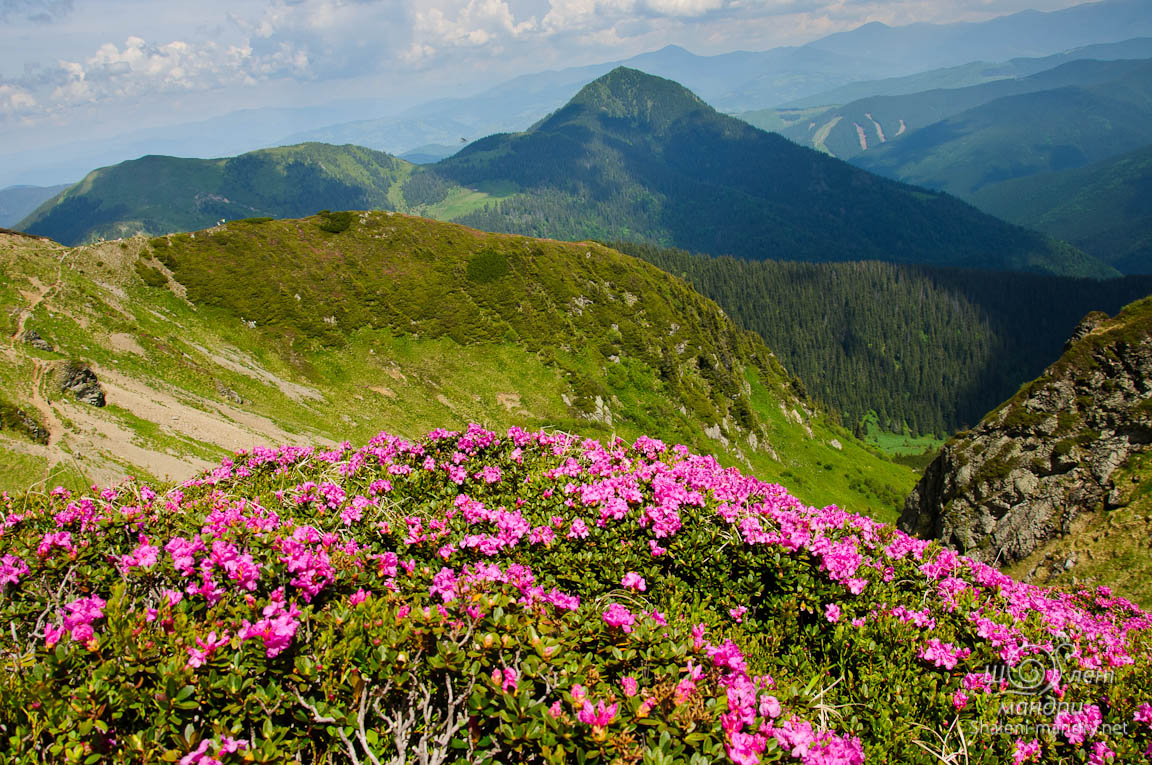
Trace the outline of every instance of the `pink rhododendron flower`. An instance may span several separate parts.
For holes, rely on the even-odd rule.
[[[840,619],[841,615],[841,611],[838,605],[834,603],[830,603],[825,606],[825,617],[828,622],[833,623],[837,623]]]
[[[1085,705],[1079,712],[1061,712],[1057,714],[1053,722],[1053,727],[1065,736],[1068,741],[1073,744],[1081,744],[1095,733],[1102,721],[1102,715],[1098,706],[1094,705]]]
[[[1104,742],[1095,742],[1092,747],[1092,752],[1088,760],[1088,765],[1104,765],[1108,762],[1114,761],[1116,753]]]
[[[635,616],[626,608],[619,604],[612,604],[602,615],[603,620],[609,627],[619,627],[626,633],[632,631],[635,620]]]
[[[952,703],[955,709],[960,710],[964,709],[967,705],[970,697],[962,690],[957,690],[953,696]]]
[[[1033,760],[1038,759],[1041,753],[1041,746],[1039,741],[1034,739],[1026,744],[1022,739],[1017,739],[1014,745],[1013,758],[1013,765],[1021,765],[1026,762]]]
[[[640,592],[646,591],[646,583],[645,579],[635,572],[628,572],[623,578],[621,583],[623,587]]]
[[[748,608],[743,605],[729,610],[729,614],[732,619],[738,623],[742,623],[744,615],[748,612]]]
[[[1135,722],[1142,722],[1151,726],[1152,726],[1152,704],[1142,704],[1137,710],[1133,718]]]
[[[15,585],[19,583],[20,578],[29,572],[29,568],[22,559],[14,555],[6,554],[0,560],[0,587],[9,584]]]
[[[359,589],[349,597],[350,605],[355,606],[359,605],[365,602],[371,594],[371,591],[365,590],[362,588]]]
[[[599,728],[603,728],[609,725],[616,716],[618,706],[615,702],[606,706],[603,700],[598,701],[594,709],[591,702],[586,700],[577,715],[577,719],[581,722]]]
[[[638,682],[633,676],[626,676],[620,680],[623,693],[627,697],[634,697],[638,692]]]

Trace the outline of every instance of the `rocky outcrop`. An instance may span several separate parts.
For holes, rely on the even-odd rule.
[[[74,396],[78,401],[102,408],[105,404],[105,393],[96,375],[88,365],[78,361],[69,361],[61,367],[59,373],[59,386],[62,393],[68,393]]]
[[[23,333],[22,340],[25,344],[29,345],[37,349],[50,352],[54,350],[54,347],[34,330],[30,329]]]
[[[1136,452],[1147,450],[1152,442],[1152,302],[1152,297],[1132,304],[1111,321],[1102,314],[1089,314],[1075,331],[1062,356],[1043,376],[1023,387],[1017,395],[985,417],[977,427],[950,439],[908,498],[899,523],[902,530],[927,538],[937,538],[973,557],[1002,565],[1024,558],[1048,540],[1069,532],[1073,521],[1084,512],[1109,509],[1127,501],[1124,491],[1113,486],[1112,474]]]
[[[49,431],[35,415],[23,409],[5,403],[0,401],[0,431],[6,430],[16,432],[37,443],[44,445],[49,443]]]

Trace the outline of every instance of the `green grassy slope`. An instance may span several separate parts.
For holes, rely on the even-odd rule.
[[[911,469],[880,459],[797,392],[798,386],[755,335],[738,329],[712,303],[657,269],[598,245],[558,243],[491,234],[383,211],[280,221],[235,221],[208,231],[70,249],[34,240],[4,237],[2,313],[54,343],[50,353],[13,340],[0,357],[0,374],[10,404],[39,418],[54,435],[46,447],[15,431],[0,430],[5,453],[19,455],[20,469],[0,477],[2,487],[17,490],[53,471],[52,480],[114,480],[123,473],[173,479],[235,448],[260,443],[369,437],[381,429],[413,435],[431,427],[477,421],[497,426],[556,427],[597,436],[650,434],[705,451],[786,483],[811,503],[841,502],[889,519],[916,478]],[[50,385],[52,367],[70,357],[86,361],[105,384],[109,406],[98,410],[63,397]]]
[[[992,214],[1069,241],[1100,259],[1127,273],[1152,273],[1152,145],[1135,151],[1081,168],[1011,180],[984,187],[971,197],[974,203]]]
[[[923,128],[902,139],[857,156],[853,161],[861,167],[901,180],[947,191],[967,199],[985,186],[1010,179],[1083,166],[1152,143],[1152,62],[1145,62],[1139,69],[1101,85],[1059,88],[998,99]]]
[[[255,151],[234,158],[208,160],[150,156],[93,171],[82,181],[40,207],[20,224],[20,229],[71,245],[144,233],[157,234],[203,228],[225,219],[266,216],[289,217],[312,214],[321,209],[391,209],[388,192],[393,183],[405,178],[412,165],[387,154],[355,146],[334,146],[313,143]]]

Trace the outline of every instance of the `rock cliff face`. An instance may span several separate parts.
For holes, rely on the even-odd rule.
[[[1152,297],[1127,306],[1114,320],[1095,312],[1084,319],[1069,341],[1062,357],[1041,376],[984,418],[977,427],[950,439],[908,498],[899,524],[903,530],[928,538],[936,538],[988,563],[1004,564],[1020,560],[1051,539],[1069,532],[1075,519],[1083,513],[1126,505],[1128,486],[1115,487],[1112,473],[1152,442]]]

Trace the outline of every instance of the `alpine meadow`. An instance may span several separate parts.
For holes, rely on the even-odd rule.
[[[1152,128],[1152,17],[1146,0],[812,3],[507,0],[158,2],[14,0],[0,8],[0,762],[24,763],[733,765],[1118,765],[1152,761]]]

